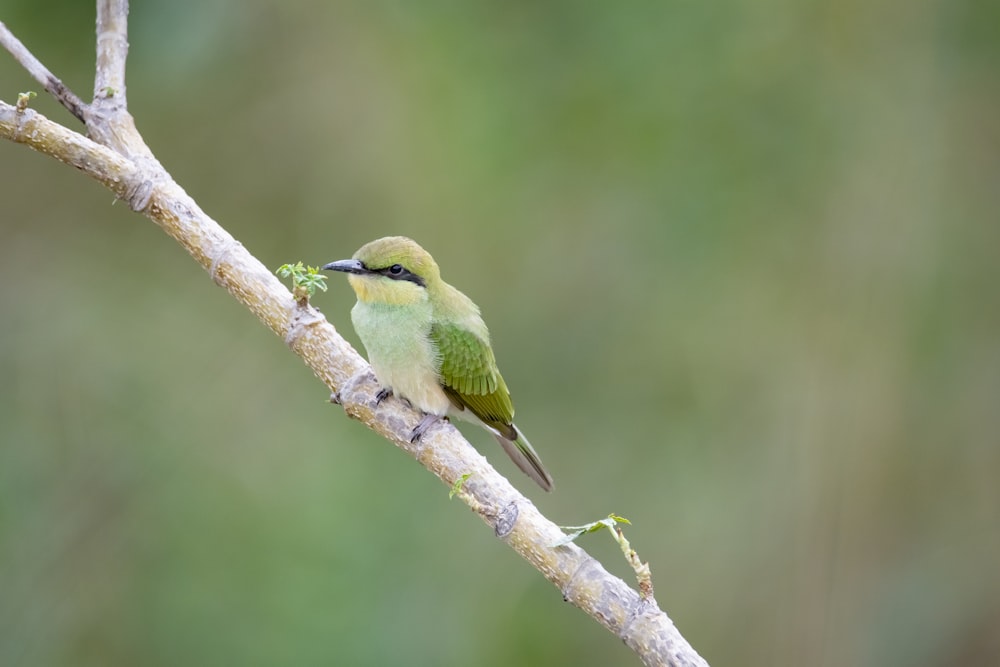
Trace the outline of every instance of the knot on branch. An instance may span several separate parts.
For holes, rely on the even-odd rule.
[[[143,179],[138,181],[126,190],[124,198],[126,202],[133,211],[138,212],[144,212],[149,207],[155,189],[153,180],[147,179]]]
[[[326,321],[325,317],[316,309],[308,305],[303,305],[297,302],[290,321],[289,327],[283,339],[288,347],[294,349],[297,341],[305,332],[308,328],[318,323]]]
[[[210,276],[215,283],[221,287],[226,287],[226,283],[220,270],[223,262],[228,259],[234,250],[244,250],[243,244],[230,236],[218,251],[212,253],[212,260],[209,269]]]
[[[661,624],[665,615],[653,598],[644,599],[640,598],[638,602],[630,611],[623,625],[623,634],[627,635],[632,633],[634,627],[652,623],[655,627]],[[666,622],[672,625],[673,621],[666,616]]]
[[[504,539],[512,532],[519,516],[520,512],[516,501],[512,501],[503,507],[497,515],[494,524],[495,535],[499,538]]]

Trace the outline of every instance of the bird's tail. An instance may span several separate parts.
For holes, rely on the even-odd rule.
[[[530,477],[546,491],[551,491],[554,485],[553,479],[545,468],[536,452],[528,441],[519,430],[514,427],[517,436],[516,440],[511,440],[496,432],[494,434],[497,440],[518,468]]]

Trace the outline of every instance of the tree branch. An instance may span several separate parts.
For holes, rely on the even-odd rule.
[[[114,99],[122,108],[127,105],[125,74],[128,49],[127,28],[128,4],[127,0],[98,0],[96,28],[97,32],[97,54],[94,93],[95,105],[104,100]]]
[[[0,43],[26,70],[39,83],[79,120],[84,121],[85,103],[46,68],[9,30],[4,23],[0,21]]]
[[[506,543],[555,585],[566,600],[583,610],[626,643],[649,666],[706,665],[649,594],[643,598],[575,544],[552,547],[564,534],[492,467],[451,424],[442,421],[415,444],[408,437],[422,415],[394,397],[379,404],[375,396],[379,388],[368,364],[309,303],[296,300],[274,275],[225,230],[202,211],[152,156],[127,111],[124,85],[127,3],[123,0],[98,0],[98,58],[94,105],[80,105],[92,140],[65,128],[34,111],[0,102],[0,137],[30,147],[78,169],[98,181],[173,237],[212,277],[289,346],[328,387],[349,416],[359,420],[407,452],[449,486],[468,475],[458,495]],[[55,80],[0,23],[0,40],[27,69],[43,73],[46,81]],[[62,101],[59,89],[45,88]]]

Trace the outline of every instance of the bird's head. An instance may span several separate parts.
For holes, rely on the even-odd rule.
[[[408,237],[395,236],[377,239],[362,246],[351,259],[337,261],[324,265],[322,269],[347,273],[349,281],[359,300],[368,303],[381,303],[393,305],[403,305],[427,299],[427,290],[440,282],[440,270],[430,254]]]

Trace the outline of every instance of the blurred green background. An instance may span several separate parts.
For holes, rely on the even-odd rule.
[[[969,0],[641,2],[159,1],[135,2],[130,19],[129,105],[152,150],[199,204],[269,267],[300,259],[314,265],[348,256],[366,240],[398,232],[418,239],[483,310],[522,425],[556,477],[557,491],[546,496],[518,473],[487,434],[465,427],[472,441],[558,523],[575,524],[617,512],[634,521],[627,535],[653,569],[658,600],[698,651],[715,665],[1000,665],[1000,4]],[[619,641],[577,610],[411,460],[327,403],[325,389],[286,347],[220,289],[161,231],[80,174],[19,145],[0,144],[0,665],[562,665],[639,664]],[[63,81],[87,99],[92,89],[94,9],[87,1],[4,0],[0,17]],[[347,282],[335,276],[316,304],[353,343]],[[5,52],[0,55],[0,100],[37,87]],[[633,581],[611,539],[595,534],[582,543],[614,572]],[[75,129],[80,125],[42,95],[32,106]]]

